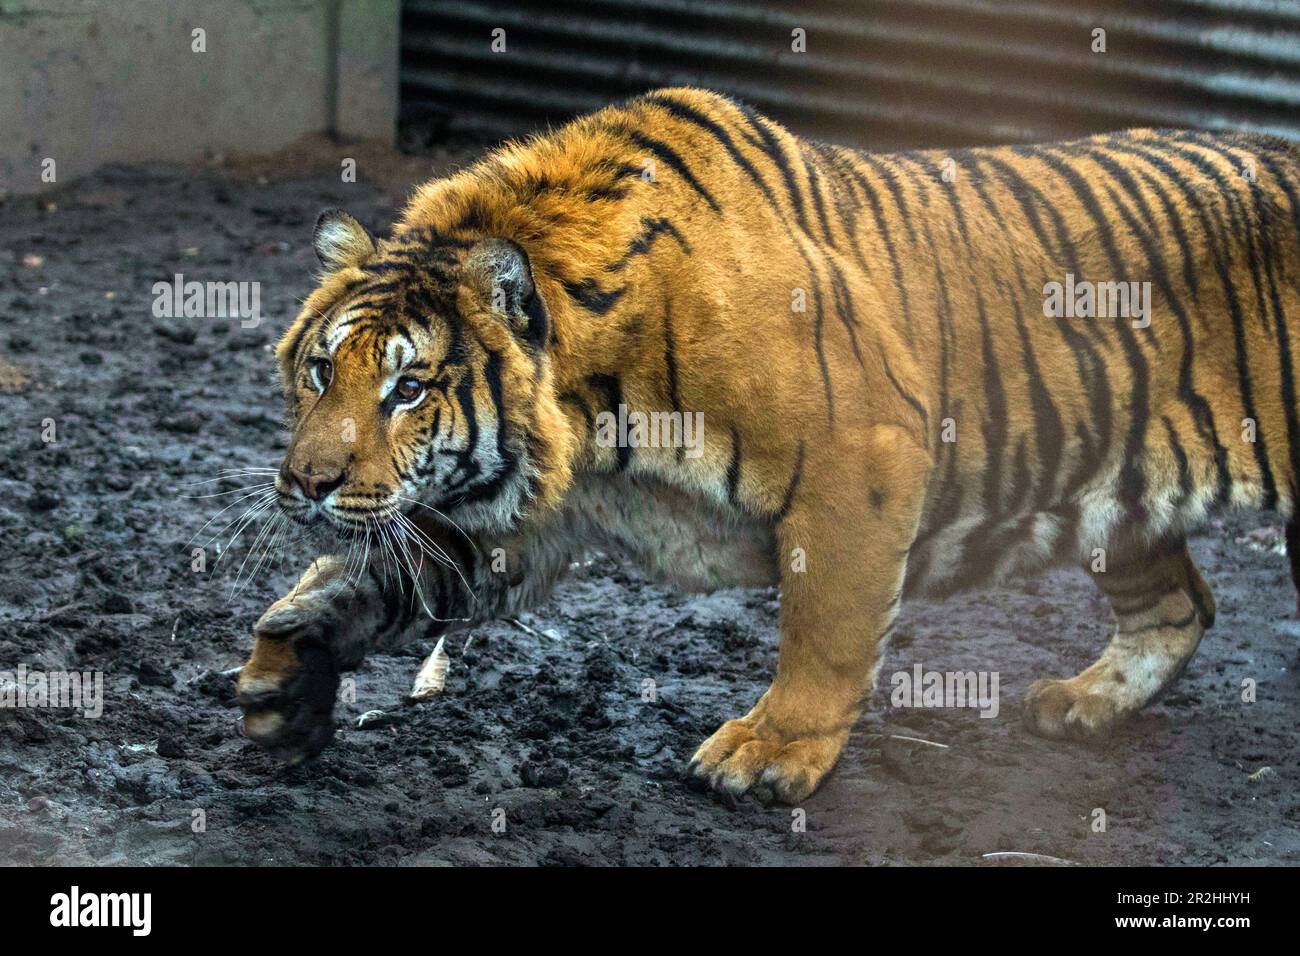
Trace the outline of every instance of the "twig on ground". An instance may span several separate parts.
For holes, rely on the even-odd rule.
[[[1066,859],[1037,853],[1016,851],[999,851],[981,854],[983,859],[1018,859],[1054,865],[1071,866],[1077,866],[1078,862]]]
[[[949,745],[928,740],[921,738],[909,736],[892,734],[867,734],[868,738],[880,739],[884,738],[897,740],[925,745],[941,749],[950,749]]]

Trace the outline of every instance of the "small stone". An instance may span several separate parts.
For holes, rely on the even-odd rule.
[[[126,595],[119,592],[110,592],[101,600],[101,609],[107,614],[131,614],[135,612],[133,602]]]
[[[175,675],[148,661],[140,663],[137,668],[137,673],[140,683],[147,686],[172,687],[175,683]]]
[[[197,332],[194,326],[183,324],[173,321],[158,321],[153,326],[153,330],[157,335],[175,343],[185,345],[193,344],[197,337]]]
[[[160,737],[157,747],[157,755],[167,758],[177,758],[185,756],[186,752],[185,746],[182,740],[172,735],[167,735]]]
[[[197,414],[193,412],[186,412],[164,417],[158,420],[159,427],[167,431],[179,434],[197,434],[201,429],[201,422]]]
[[[525,786],[535,788],[550,788],[562,785],[569,778],[569,770],[567,766],[553,762],[543,763],[528,761],[520,769],[521,779]]]
[[[42,490],[35,493],[28,499],[27,504],[32,511],[39,512],[46,512],[54,509],[61,503],[61,499],[57,496],[47,491]]]

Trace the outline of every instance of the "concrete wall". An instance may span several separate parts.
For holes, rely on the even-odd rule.
[[[0,0],[0,191],[28,193],[51,187],[41,179],[44,159],[53,158],[59,185],[109,162],[186,161],[220,153],[273,151],[310,132],[332,131],[345,138],[393,139],[397,112],[400,0]],[[194,30],[203,29],[204,52],[196,52]]]

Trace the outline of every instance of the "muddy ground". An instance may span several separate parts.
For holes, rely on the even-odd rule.
[[[251,622],[291,581],[310,555],[285,554],[232,597],[241,544],[218,569],[192,570],[191,540],[223,499],[184,499],[188,485],[230,468],[275,466],[284,439],[270,347],[310,285],[309,229],[320,207],[342,204],[376,229],[387,225],[409,184],[466,159],[463,147],[415,159],[363,150],[357,183],[340,182],[338,152],[319,142],[259,164],[219,161],[200,168],[114,168],[36,199],[8,199],[0,211],[0,670],[102,671],[106,688],[101,718],[55,709],[0,709],[0,863],[299,864],[980,864],[1019,859],[985,855],[1028,852],[1086,864],[1300,863],[1296,598],[1262,515],[1235,516],[1195,541],[1193,550],[1219,599],[1220,619],[1175,691],[1103,749],[1038,740],[1019,726],[1019,699],[1036,676],[1072,674],[1093,660],[1103,643],[1108,610],[1080,572],[1060,571],[1021,587],[908,606],[882,672],[881,687],[834,775],[796,814],[747,802],[734,809],[685,788],[679,776],[694,746],[722,720],[743,713],[766,685],[776,658],[776,593],[766,590],[679,597],[598,555],[521,625],[502,621],[451,641],[452,669],[445,697],[413,706],[401,703],[429,643],[364,664],[335,745],[309,766],[284,770],[242,737],[230,672],[246,657]],[[152,286],[180,271],[186,278],[261,282],[262,324],[154,318]],[[890,675],[919,663],[929,670],[998,671],[1001,711],[891,708]],[[375,729],[355,729],[357,715],[379,708],[391,721]],[[1257,700],[1242,701],[1244,679],[1257,682]],[[645,680],[654,680],[656,700],[642,701]]]

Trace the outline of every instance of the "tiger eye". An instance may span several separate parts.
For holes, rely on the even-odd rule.
[[[332,380],[333,372],[332,362],[326,358],[317,358],[314,363],[314,370],[316,381],[321,389],[328,387]]]
[[[421,395],[424,389],[424,384],[418,379],[411,377],[405,377],[398,381],[395,388],[395,392],[398,398],[408,402],[413,401]]]

